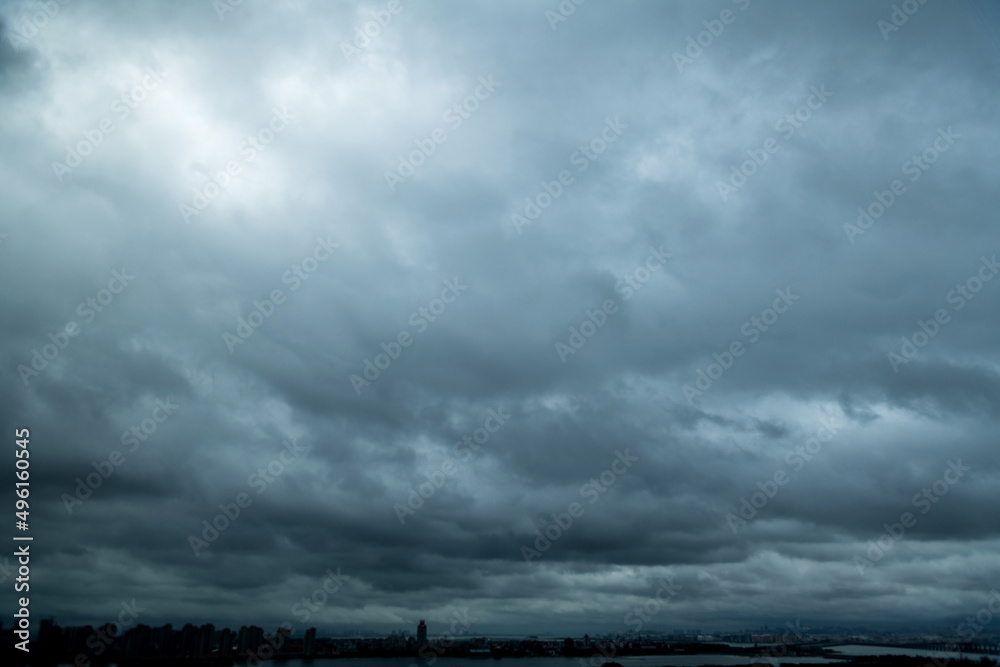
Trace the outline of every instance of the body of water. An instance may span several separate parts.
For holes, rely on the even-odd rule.
[[[508,667],[599,667],[603,661],[616,662],[625,667],[700,667],[706,665],[722,665],[728,667],[737,667],[751,664],[754,660],[752,656],[714,655],[692,655],[617,656],[610,658],[529,657],[521,658],[504,658],[500,660],[442,657],[433,663],[433,667],[490,667],[504,665]],[[330,661],[325,659],[273,661],[274,667],[430,667],[430,661],[406,658],[346,658]],[[820,658],[790,658],[788,662],[816,664],[840,664],[839,661]]]
[[[760,652],[752,656],[742,656],[711,654],[681,655],[615,656],[611,658],[595,657],[568,658],[563,656],[547,657],[505,658],[500,660],[441,657],[433,661],[414,658],[341,658],[335,659],[319,658],[312,660],[296,659],[263,661],[260,666],[287,667],[495,667],[598,667],[605,661],[618,663],[625,667],[702,667],[708,665],[721,665],[725,667],[739,667],[757,662],[766,662],[776,666],[783,662],[822,665],[844,663],[835,659],[796,656],[770,657],[769,645],[759,645]],[[829,649],[847,657],[869,655],[898,655],[933,658],[945,660],[958,658],[959,654],[928,650],[851,644],[833,646]],[[976,653],[962,653],[961,657],[977,661],[984,657],[995,660],[997,656],[986,656]],[[242,667],[245,663],[237,660],[236,667]]]
[[[956,659],[960,657],[978,661],[983,657],[994,659],[997,657],[978,653],[956,653],[906,648],[881,646],[859,645],[847,645],[829,646],[830,650],[849,656],[878,655],[896,655],[948,659]]]

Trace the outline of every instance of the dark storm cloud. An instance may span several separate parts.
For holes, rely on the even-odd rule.
[[[146,622],[297,623],[292,606],[337,568],[349,579],[308,624],[389,630],[470,608],[479,633],[620,631],[625,613],[671,575],[684,587],[648,628],[744,626],[802,618],[814,623],[936,622],[976,609],[997,579],[996,328],[1000,280],[969,283],[1000,249],[995,229],[998,56],[995,17],[984,3],[925,3],[896,30],[882,33],[893,3],[584,3],[553,30],[545,13],[558,3],[449,4],[404,2],[392,21],[348,59],[342,51],[382,4],[246,3],[220,15],[212,4],[67,3],[27,40],[13,39],[32,7],[10,2],[2,10],[3,196],[4,428],[30,426],[38,581],[32,602],[62,623],[103,621],[124,600],[139,599]],[[919,521],[861,575],[854,559],[907,510]],[[917,497],[959,459],[971,469],[923,514]],[[905,343],[943,308],[949,319],[899,364]],[[858,209],[887,198],[895,179],[906,188],[858,232]],[[767,500],[735,530],[731,520],[754,495]],[[402,161],[422,162],[392,190],[386,180]],[[73,167],[66,154],[97,135],[102,139]],[[249,500],[236,519],[217,520],[242,495]],[[735,17],[715,36],[707,32],[725,9]],[[813,441],[823,424],[836,425],[831,439]],[[756,155],[743,182],[732,175]]]

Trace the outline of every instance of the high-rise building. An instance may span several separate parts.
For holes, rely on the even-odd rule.
[[[148,656],[151,652],[152,642],[152,628],[144,624],[140,624],[127,630],[122,638],[119,652],[122,657],[135,658]]]
[[[190,623],[186,623],[181,630],[180,647],[180,656],[184,658],[196,657],[198,633],[198,628]]]
[[[291,633],[289,628],[280,625],[275,635],[276,653],[279,655],[288,655],[290,651],[291,641]]]
[[[207,657],[211,651],[214,632],[215,629],[213,624],[209,623],[201,626],[198,630],[195,657],[200,658]]]
[[[247,625],[242,625],[239,631],[237,641],[237,654],[241,655],[246,653],[248,649],[250,629]]]
[[[171,656],[175,654],[175,649],[173,639],[173,632],[172,625],[169,623],[154,630],[152,636],[152,641],[154,646],[159,654],[165,656]]]
[[[94,628],[89,625],[84,626],[67,628],[67,649],[70,653],[77,654],[89,649],[85,643],[88,638],[94,634]]]
[[[45,618],[41,622],[36,644],[40,653],[47,655],[60,655],[64,649],[64,638],[61,628],[54,623],[54,619],[50,618]]]
[[[316,628],[312,627],[306,631],[303,646],[303,651],[304,655],[309,656],[315,655],[315,650]]]
[[[219,657],[228,657],[232,655],[233,637],[233,632],[227,627],[222,630],[220,634],[219,645]]]
[[[417,631],[417,642],[418,646],[426,645],[427,641],[427,628],[424,620],[422,619],[418,622]]]
[[[251,626],[249,633],[249,643],[248,650],[258,652],[263,642],[264,633],[262,628],[258,626]]]
[[[120,647],[120,643],[121,637],[118,633],[120,627],[118,623],[111,622],[105,624],[98,629],[98,638],[102,635],[107,638],[98,644],[99,648],[94,651],[95,656],[102,654],[114,654]]]

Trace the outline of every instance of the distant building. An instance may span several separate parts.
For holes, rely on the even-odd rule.
[[[418,646],[426,645],[427,641],[427,628],[424,620],[422,619],[418,622],[417,633],[417,642]]]
[[[276,653],[283,656],[290,654],[291,640],[291,633],[289,628],[280,625],[275,635]]]
[[[303,646],[303,653],[307,656],[315,655],[315,645],[316,633],[317,631],[315,627],[311,627],[306,631]]]
[[[122,645],[119,652],[122,657],[135,658],[148,656],[152,651],[152,628],[144,624],[139,624],[125,632]]]
[[[88,625],[69,628],[67,632],[67,648],[70,653],[78,654],[87,650],[85,642],[90,636],[94,634],[94,630],[93,626]]]
[[[58,655],[62,653],[64,649],[64,640],[61,629],[54,623],[54,619],[50,618],[46,618],[41,621],[39,632],[36,643],[41,653],[48,655]],[[2,636],[2,625],[0,625],[0,636]]]
[[[167,656],[172,656],[175,652],[175,648],[173,638],[173,632],[172,625],[168,623],[154,630],[152,634],[152,640],[155,652],[160,655]]]
[[[263,636],[263,629],[257,626],[244,626],[240,628],[237,638],[237,654],[244,655],[250,652],[256,652],[260,646]]]
[[[232,655],[233,637],[233,632],[227,627],[222,630],[220,635],[218,652],[220,657],[228,657]]]
[[[195,657],[197,649],[198,628],[187,622],[181,630],[180,651],[180,657],[185,658]]]
[[[213,638],[215,629],[213,624],[209,623],[203,625],[198,629],[196,646],[195,657],[200,658],[207,657],[211,651]]]

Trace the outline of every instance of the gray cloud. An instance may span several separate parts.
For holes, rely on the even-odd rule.
[[[473,609],[481,632],[618,632],[625,614],[671,572],[684,589],[647,628],[743,626],[801,618],[811,623],[945,623],[978,607],[998,577],[997,349],[995,332],[1000,283],[987,281],[960,307],[948,296],[996,254],[997,18],[986,3],[927,3],[884,38],[878,22],[891,19],[892,3],[585,3],[552,30],[544,12],[558,3],[404,3],[401,12],[349,60],[341,48],[382,4],[246,3],[220,18],[210,3],[177,7],[158,2],[68,3],[27,41],[14,38],[31,6],[12,2],[0,8],[4,218],[0,225],[4,430],[31,427],[36,608],[65,624],[103,621],[123,600],[140,599],[148,622],[277,623],[337,567],[351,579],[309,623],[331,628],[407,629],[420,618],[443,620],[458,606]],[[851,560],[908,510],[918,523],[862,576]],[[957,458],[972,469],[924,514],[912,500]],[[789,478],[739,531],[726,519],[781,469]],[[252,502],[196,556],[190,542],[242,492]],[[898,369],[889,358],[941,308],[951,318]],[[574,504],[583,512],[530,564],[521,550]],[[438,129],[447,136],[393,192],[385,178]],[[675,57],[727,8],[736,17],[678,72]],[[844,232],[897,178],[906,188],[859,236]],[[520,231],[511,219],[555,182],[566,169],[573,179]],[[771,138],[778,147],[723,201],[718,188]],[[797,469],[789,457],[831,419],[839,430]],[[482,426],[492,408],[511,415],[478,449],[456,446]],[[455,126],[453,111],[491,75],[500,84]],[[947,127],[959,136],[923,170],[914,163]],[[822,86],[833,93],[796,128],[787,121]],[[214,179],[228,181],[197,215],[181,216]],[[600,477],[625,450],[639,459],[607,485]],[[800,297],[772,320],[776,289]],[[293,440],[308,451],[277,466],[284,442]],[[614,141],[596,142],[610,118],[625,126]],[[340,246],[310,269],[319,238]],[[637,271],[661,247],[671,256],[655,270]],[[121,291],[111,290],[113,270],[136,276]],[[268,123],[282,108],[294,117],[280,132]],[[162,421],[148,421],[168,399],[179,407]],[[81,154],[79,165],[57,175],[71,149]],[[402,525],[394,507],[410,498],[412,513]],[[467,286],[445,304],[446,280]],[[114,449],[125,459],[101,476]],[[617,309],[594,316],[610,298]]]

